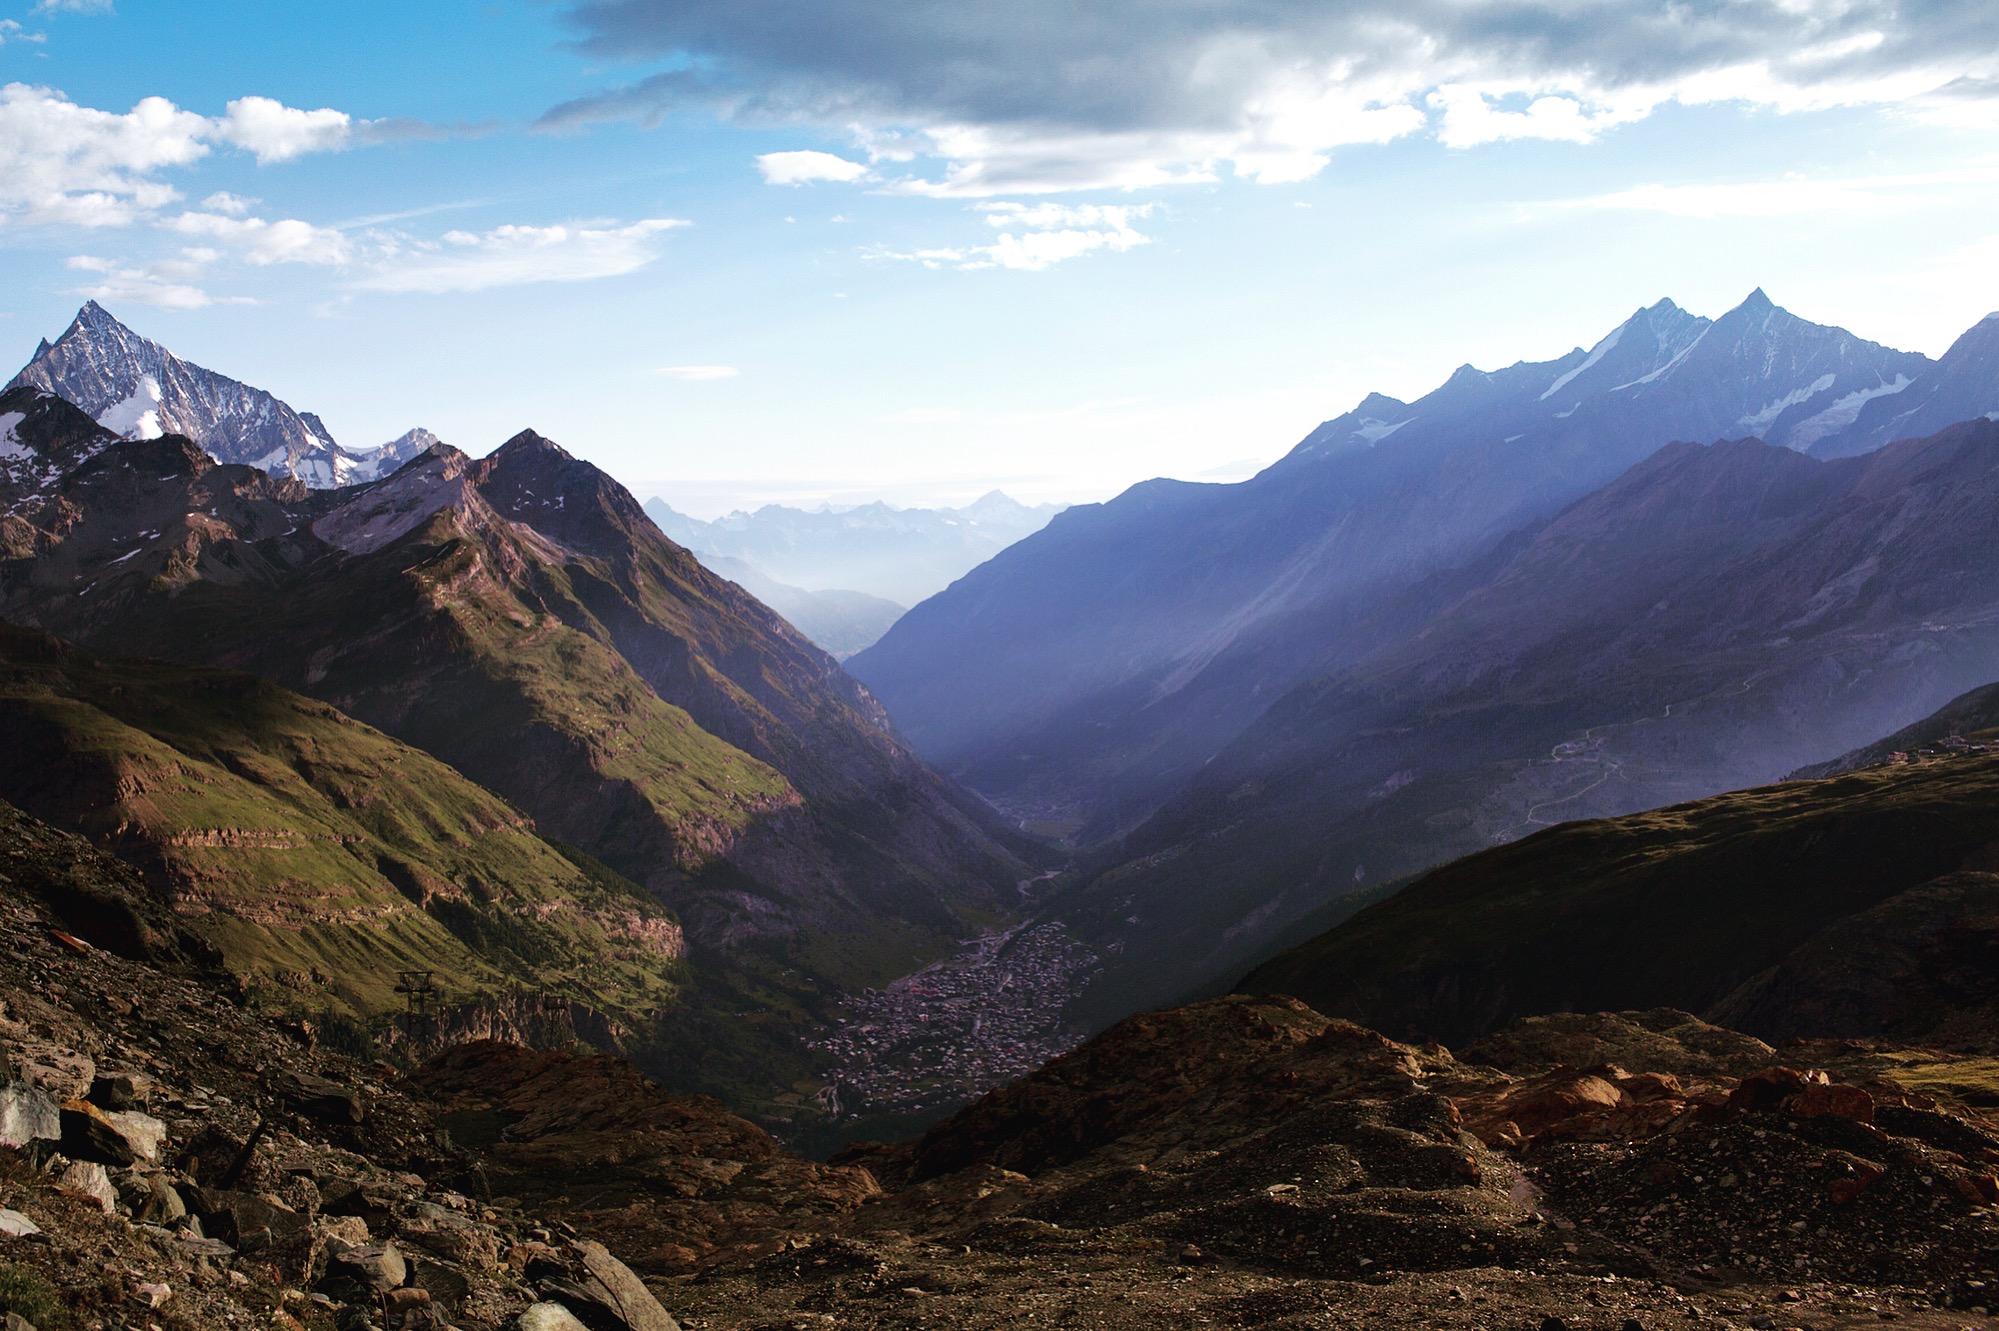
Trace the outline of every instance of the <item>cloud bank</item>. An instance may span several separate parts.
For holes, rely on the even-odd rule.
[[[1338,148],[1427,132],[1455,148],[1523,137],[1584,142],[1670,103],[1736,102],[1784,110],[1877,105],[1958,120],[1999,100],[1999,8],[1985,0],[1352,0],[1014,0],[580,0],[568,9],[581,49],[593,58],[666,63],[670,69],[550,110],[543,123],[555,128],[608,119],[657,120],[684,108],[704,108],[743,122],[852,126],[864,148],[884,135],[936,165],[901,178],[905,191],[965,196],[1157,185],[1234,175],[1279,183],[1318,173]]]
[[[1063,261],[1101,250],[1124,252],[1148,243],[1150,238],[1137,230],[1132,221],[1149,216],[1157,205],[1092,205],[1066,206],[1050,203],[991,202],[978,205],[988,224],[1001,232],[994,242],[986,245],[931,248],[906,252],[883,249],[868,250],[869,257],[916,262],[933,269],[952,268],[967,271],[998,268],[1020,271],[1041,271]]]
[[[207,117],[182,109],[161,96],[142,99],[129,112],[115,113],[79,105],[55,89],[11,82],[0,89],[0,214],[30,223],[96,226],[125,226],[180,198],[161,173],[201,161],[219,144],[248,150],[262,163],[288,161],[308,153],[340,150],[354,141],[355,123],[347,114],[332,109],[300,110],[261,96],[230,101],[221,117]]]
[[[377,236],[385,251],[372,262],[372,270],[354,283],[357,288],[377,291],[430,293],[464,292],[550,281],[575,281],[628,274],[656,260],[665,232],[691,224],[683,219],[655,218],[621,226],[586,227],[505,225],[482,233],[451,231],[436,242]]]

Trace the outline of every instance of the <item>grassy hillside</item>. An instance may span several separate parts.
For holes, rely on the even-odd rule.
[[[1574,822],[1451,863],[1347,922],[1259,967],[1240,987],[1296,995],[1319,1009],[1399,1034],[1461,1043],[1528,1014],[1664,1007],[1728,1015],[1740,1028],[1767,1037],[1882,1034],[1963,1041],[1968,1014],[1992,1012],[1999,986],[1990,958],[1998,934],[1999,756],[1967,755],[1869,769],[1827,780],[1782,783],[1621,818]]]
[[[371,1020],[403,1006],[394,989],[399,969],[431,969],[447,1003],[464,1004],[524,989],[556,994],[631,1023],[673,1001],[684,973],[679,925],[653,898],[588,857],[544,839],[522,813],[435,759],[315,701],[246,675],[150,661],[102,659],[43,635],[0,624],[0,796],[51,823],[82,833],[136,866],[187,927],[208,941],[260,997],[277,1005]]]

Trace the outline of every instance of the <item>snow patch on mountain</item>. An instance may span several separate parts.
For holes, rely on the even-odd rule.
[[[124,437],[132,439],[150,439],[160,437],[164,432],[160,424],[159,411],[163,396],[159,383],[151,374],[141,376],[133,392],[96,415],[98,423]]]
[[[1353,437],[1372,445],[1390,436],[1408,424],[1415,418],[1411,417],[1403,420],[1391,423],[1369,418],[1363,420],[1358,428],[1352,431]]]
[[[1760,433],[1791,407],[1801,404],[1833,387],[1837,376],[1827,372],[1811,382],[1769,402],[1758,411],[1742,415],[1737,424],[1753,433]]]
[[[17,427],[25,418],[25,414],[20,412],[0,413],[0,461],[19,461],[33,458],[34,454],[17,436]]]
[[[1545,401],[1553,396],[1583,373],[1602,361],[1605,355],[1615,349],[1629,324],[1620,325],[1593,347],[1583,362],[1554,381],[1538,400]]]
[[[357,467],[370,479],[385,473],[374,449],[362,454],[341,448],[316,414],[298,412],[274,395],[180,359],[166,348],[135,333],[93,301],[83,306],[66,332],[52,344],[44,338],[32,359],[7,386],[31,385],[69,400],[111,431],[129,438],[151,438],[170,433],[185,435],[220,462],[253,465],[275,474],[294,476],[319,489],[352,483]]]
[[[1615,392],[1653,383],[1668,375],[1687,359],[1703,340],[1714,325],[1710,324],[1701,328],[1697,334],[1667,360],[1643,376],[1615,387],[1611,391]]]
[[[1783,441],[1785,446],[1800,451],[1806,451],[1818,440],[1850,426],[1857,418],[1864,404],[1873,399],[1900,393],[1915,381],[1907,375],[1898,373],[1892,381],[1849,393],[1837,399],[1826,409],[1792,427]]]

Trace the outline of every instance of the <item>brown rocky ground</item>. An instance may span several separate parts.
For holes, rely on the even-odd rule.
[[[389,1065],[365,1064],[316,1047],[311,1030],[283,1030],[237,1004],[224,978],[189,961],[132,871],[83,842],[0,805],[0,1311],[43,1331],[210,1331],[227,1326],[399,1331],[423,1328],[663,1331],[673,1323],[628,1267],[595,1241],[591,1209],[556,1193],[507,1194],[513,1165],[454,1142],[450,1109]],[[675,1140],[688,1175],[772,1172],[805,1180],[785,1201],[823,1175],[864,1183],[860,1171],[833,1171],[785,1156],[767,1135],[708,1100],[665,1096],[619,1064],[558,1054],[539,1057],[565,1113],[542,1112],[551,1140],[581,1154],[547,1156],[552,1166],[582,1161],[591,1075],[622,1093],[638,1087],[640,1118],[596,1125],[625,1141]],[[775,1212],[729,1200],[714,1203],[699,1223],[735,1239],[768,1230]],[[643,1174],[625,1190],[672,1192],[673,1178]],[[694,1224],[664,1207],[677,1232]]]
[[[344,1058],[248,1013],[179,949],[129,873],[80,842],[0,807],[0,1043],[0,1299],[0,1308],[44,1331],[182,1331],[226,1327],[550,1329],[690,1328],[1355,1327],[1551,1328],[1985,1326],[1999,1296],[1999,1130],[1979,1108],[1984,1062],[1872,1042],[1770,1046],[1669,1011],[1539,1017],[1489,1037],[1464,1055],[1398,1043],[1280,996],[1235,997],[1132,1018],[905,1144],[859,1148],[827,1165],[799,1159],[713,1100],[663,1093],[616,1059],[479,1043],[458,1048],[411,1074]]]

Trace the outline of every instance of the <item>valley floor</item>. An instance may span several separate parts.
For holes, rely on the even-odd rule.
[[[870,989],[846,1001],[834,1032],[816,1045],[835,1060],[820,1104],[837,1119],[861,1115],[914,1114],[958,1105],[1031,1071],[1080,1042],[1081,1036],[1062,1025],[1061,1015],[1074,991],[1076,977],[1098,958],[1061,924],[1031,922],[974,939],[953,955],[878,989]]]

